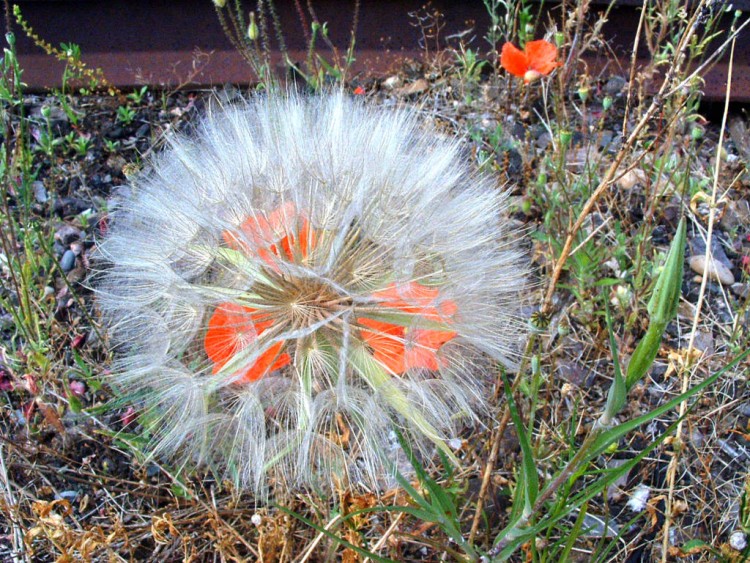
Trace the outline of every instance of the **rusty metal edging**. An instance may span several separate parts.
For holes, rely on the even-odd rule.
[[[69,41],[80,45],[84,60],[90,68],[99,67],[113,84],[124,88],[144,84],[169,88],[187,82],[195,86],[229,83],[246,84],[253,81],[251,70],[225,38],[214,12],[211,0],[20,0],[19,4],[26,19],[42,38],[54,45]],[[362,0],[354,71],[383,76],[395,71],[405,58],[422,59],[426,51],[420,47],[421,33],[408,13],[421,10],[425,0]],[[20,62],[24,69],[23,79],[32,91],[60,85],[63,64],[46,55],[20,30],[16,29]],[[483,48],[481,36],[489,21],[482,1],[454,2],[447,0],[433,0],[430,6],[444,14],[445,27],[441,33],[443,38],[474,27],[475,45]],[[620,0],[612,12],[604,33],[626,68],[636,28],[638,12],[632,4],[641,5],[641,0]],[[350,30],[353,0],[314,0],[318,19],[327,22],[333,42],[343,48],[347,43]],[[306,52],[304,34],[292,0],[276,0],[291,57],[298,61],[304,60]],[[745,33],[736,46],[732,100],[740,102],[750,102],[750,33]],[[725,94],[727,65],[720,62],[706,77],[705,94],[708,99],[723,99]],[[601,68],[611,55],[586,59],[594,68]],[[750,0],[734,1],[734,8],[750,11]]]

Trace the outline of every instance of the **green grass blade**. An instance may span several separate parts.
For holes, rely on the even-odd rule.
[[[525,428],[519,413],[509,384],[506,377],[503,376],[503,380],[506,398],[508,402],[509,409],[513,422],[516,427],[517,436],[522,450],[522,465],[521,469],[524,479],[524,488],[523,492],[525,499],[525,511],[530,511],[536,501],[539,490],[539,482],[532,448]]]

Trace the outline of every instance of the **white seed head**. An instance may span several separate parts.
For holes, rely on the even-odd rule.
[[[102,243],[97,284],[98,304],[118,352],[111,385],[141,403],[141,423],[152,440],[153,453],[173,456],[188,464],[204,463],[260,494],[269,486],[323,488],[340,483],[381,487],[390,483],[396,463],[392,437],[394,427],[424,456],[438,448],[450,457],[457,432],[466,422],[487,422],[491,387],[499,362],[512,367],[525,326],[516,316],[525,282],[518,232],[510,232],[502,216],[506,198],[492,179],[476,174],[462,157],[458,140],[445,140],[419,125],[415,112],[374,108],[340,95],[312,98],[289,95],[254,99],[235,106],[210,110],[192,137],[177,136],[116,199],[109,234]]]

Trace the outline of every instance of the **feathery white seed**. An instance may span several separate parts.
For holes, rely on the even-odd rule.
[[[193,137],[176,137],[118,197],[109,233],[102,245],[97,287],[98,302],[118,354],[112,377],[113,388],[140,400],[154,453],[180,457],[182,462],[210,464],[242,486],[263,493],[269,483],[289,487],[328,487],[337,483],[386,486],[396,466],[391,429],[398,427],[412,446],[429,456],[435,446],[454,456],[456,431],[467,421],[482,422],[489,415],[488,393],[497,361],[512,366],[525,325],[516,316],[525,279],[517,233],[509,232],[502,218],[506,198],[491,179],[475,173],[461,156],[458,140],[446,141],[419,125],[415,113],[369,107],[340,95],[312,98],[291,95],[253,99],[237,106],[211,109]]]

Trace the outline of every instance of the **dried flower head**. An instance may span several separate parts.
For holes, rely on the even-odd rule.
[[[545,40],[534,40],[526,43],[523,52],[508,41],[504,44],[501,51],[501,66],[512,75],[523,78],[524,82],[527,84],[549,74],[562,63],[556,62],[557,54],[557,46]]]
[[[338,95],[325,98],[267,97],[209,113],[192,138],[178,137],[120,197],[109,232],[101,247],[104,259],[97,287],[98,302],[119,352],[113,371],[113,387],[138,398],[154,451],[208,464],[241,485],[261,492],[269,482],[289,487],[322,487],[337,481],[382,486],[392,474],[393,426],[427,455],[436,447],[453,456],[447,442],[467,420],[479,421],[488,414],[488,385],[499,361],[509,364],[523,328],[515,314],[524,280],[515,233],[508,233],[500,215],[505,197],[489,178],[477,176],[461,158],[458,143],[420,129],[413,113],[372,108]]]

